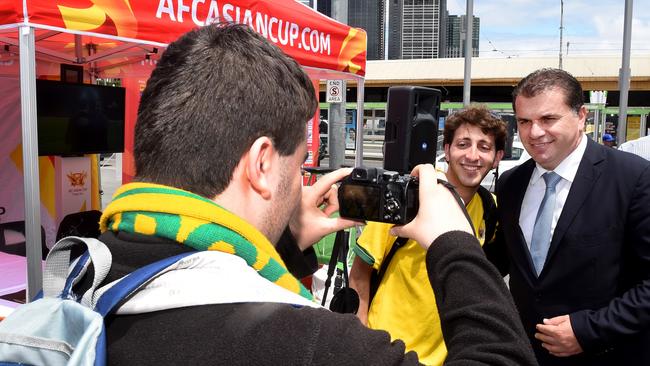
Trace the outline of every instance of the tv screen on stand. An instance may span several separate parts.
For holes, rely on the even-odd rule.
[[[114,87],[85,84],[67,83],[45,80],[37,80],[36,86],[37,92],[37,115],[39,155],[44,156],[50,155],[73,156],[96,153],[112,153],[124,151],[125,108],[125,89],[120,87]]]

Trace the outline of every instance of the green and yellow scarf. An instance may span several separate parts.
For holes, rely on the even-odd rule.
[[[311,293],[290,273],[274,247],[263,234],[247,222],[208,199],[186,191],[167,186],[144,183],[129,183],[119,188],[115,193],[112,201],[106,208],[100,220],[100,228],[103,233],[107,230],[120,231],[167,238],[201,251],[206,250],[214,250],[229,253],[240,257],[263,277],[279,286],[313,301]]]

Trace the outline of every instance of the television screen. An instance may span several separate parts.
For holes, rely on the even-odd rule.
[[[37,80],[36,86],[37,92],[37,115],[39,155],[60,155],[64,156],[97,153],[111,153],[124,151],[125,102],[125,89],[120,87],[114,87],[84,84],[63,83],[57,81]]]

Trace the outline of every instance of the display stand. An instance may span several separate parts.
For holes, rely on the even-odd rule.
[[[66,215],[83,211],[87,211],[91,209],[91,160],[89,156],[73,157],[60,157],[55,157],[56,193],[56,220],[57,226]]]

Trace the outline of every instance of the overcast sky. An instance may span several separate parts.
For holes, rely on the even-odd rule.
[[[474,0],[474,16],[480,17],[480,57],[518,57],[555,56],[559,55],[560,35],[560,0]],[[625,0],[564,0],[563,55],[603,55],[622,54]],[[634,0],[632,30],[632,54],[650,54],[650,3],[646,0]],[[447,0],[447,7],[450,14],[460,15],[466,13],[466,0]]]

